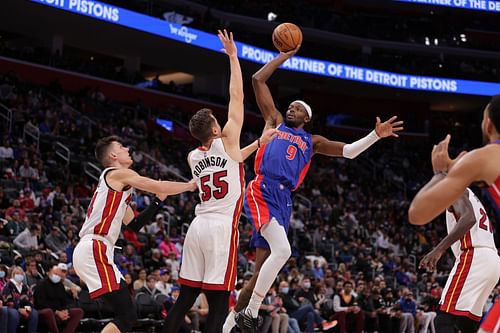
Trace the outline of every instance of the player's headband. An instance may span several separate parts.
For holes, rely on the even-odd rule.
[[[308,104],[301,100],[296,100],[291,103],[298,103],[302,105],[305,109],[310,119],[312,119],[312,110],[310,106]]]

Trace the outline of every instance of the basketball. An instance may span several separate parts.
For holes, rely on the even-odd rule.
[[[281,52],[287,52],[296,48],[300,44],[302,43],[302,32],[298,26],[292,23],[282,23],[275,28],[272,35],[273,45]]]

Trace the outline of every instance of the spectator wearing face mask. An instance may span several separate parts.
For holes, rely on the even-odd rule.
[[[65,289],[62,280],[64,275],[58,266],[53,266],[49,271],[47,277],[38,283],[35,289],[35,304],[37,309],[39,309],[40,321],[43,322],[52,333],[74,333],[80,321],[83,317],[84,313],[81,308],[70,308],[68,302]]]
[[[17,328],[20,318],[19,312],[16,309],[10,308],[4,304],[0,297],[0,332],[13,333],[17,332]],[[6,277],[7,275],[7,269],[4,265],[0,265],[0,294],[8,281]]]
[[[32,333],[36,331],[38,323],[38,312],[33,307],[33,300],[32,293],[25,282],[25,274],[21,267],[13,266],[10,271],[9,274],[10,279],[4,287],[2,291],[2,300],[7,306],[18,311],[20,318],[20,322],[26,325],[25,333]]]

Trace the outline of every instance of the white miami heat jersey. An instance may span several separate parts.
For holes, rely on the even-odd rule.
[[[112,244],[114,245],[120,234],[122,223],[128,203],[131,201],[132,197],[133,188],[123,191],[116,191],[109,187],[104,177],[110,171],[117,168],[106,168],[101,174],[97,188],[93,196],[87,211],[86,219],[79,234],[80,238],[89,234],[98,235],[107,239]]]
[[[455,242],[451,247],[455,257],[459,257],[462,251],[472,248],[478,248],[483,247],[490,248],[496,251],[493,234],[493,227],[487,215],[485,208],[475,194],[469,189],[467,189],[468,193],[468,199],[472,205],[476,222],[463,238]],[[446,209],[446,218],[448,234],[455,227],[459,217]]]
[[[241,212],[241,208],[244,188],[244,174],[243,163],[234,161],[226,152],[221,138],[217,138],[212,141],[211,147],[207,150],[201,147],[194,150],[189,154],[188,162],[191,168],[192,175],[196,182],[199,190],[200,202],[196,207],[195,212],[197,216],[201,214],[209,213],[224,214],[232,217],[239,212]]]

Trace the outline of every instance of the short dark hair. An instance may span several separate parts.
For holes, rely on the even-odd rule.
[[[498,132],[500,132],[500,94],[493,96],[490,101],[488,108],[488,115],[491,120],[497,131]]]
[[[120,138],[117,136],[113,135],[111,136],[105,137],[100,139],[97,143],[95,149],[95,157],[98,162],[103,166],[107,166],[107,156],[108,150],[112,142],[121,142]]]
[[[352,282],[350,281],[345,281],[343,284],[344,288],[346,285],[351,285],[352,288],[354,286]]]
[[[202,143],[206,142],[210,138],[212,134],[212,129],[215,120],[212,116],[212,109],[204,108],[197,111],[191,118],[189,122],[189,128],[191,135]]]

